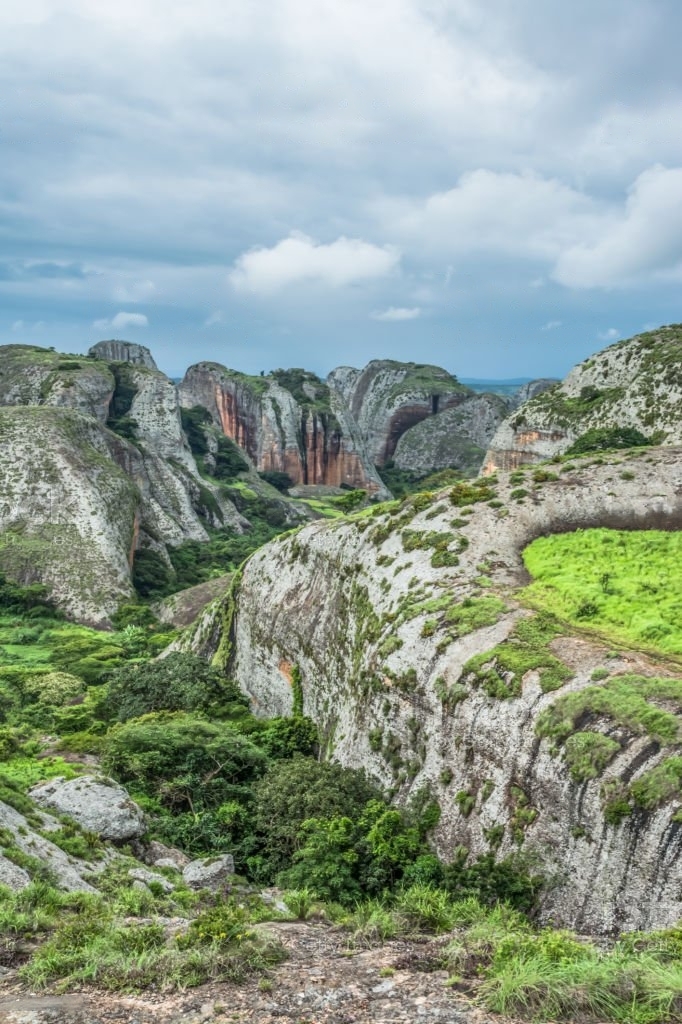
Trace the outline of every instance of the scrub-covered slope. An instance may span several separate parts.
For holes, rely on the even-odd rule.
[[[521,464],[537,462],[567,450],[576,440],[589,431],[607,428],[631,428],[647,436],[655,435],[657,443],[676,444],[682,442],[682,419],[679,412],[682,399],[682,325],[669,325],[615,344],[578,364],[561,383],[554,385],[521,406],[500,426],[491,443],[485,461],[485,472],[493,472],[498,469],[512,469]]]
[[[347,765],[364,766],[383,779],[401,801],[423,785],[431,786],[443,812],[435,835],[439,854],[450,858],[461,844],[474,855],[493,850],[501,857],[518,849],[533,855],[551,881],[543,897],[543,917],[595,932],[673,924],[682,911],[681,673],[643,655],[609,655],[608,647],[518,603],[518,589],[529,581],[520,552],[538,536],[596,526],[630,529],[679,529],[682,524],[682,450],[664,447],[529,472],[521,479],[460,484],[438,495],[419,495],[343,522],[313,524],[256,552],[227,596],[200,619],[187,643],[225,666],[264,714],[290,711],[299,676],[304,708],[320,726],[328,753]]]

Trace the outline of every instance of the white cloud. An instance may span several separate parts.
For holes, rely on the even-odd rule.
[[[25,325],[24,321],[22,319],[18,319],[12,323],[11,330],[15,332],[23,330]]]
[[[149,322],[147,316],[143,314],[121,311],[116,314],[110,319],[99,319],[93,322],[93,327],[99,330],[105,330],[110,328],[117,329],[122,329],[143,327],[147,327]]]
[[[557,320],[550,320],[542,326],[541,331],[549,331],[557,329],[562,326],[563,321]]]
[[[244,253],[238,258],[229,274],[229,282],[237,291],[267,294],[301,283],[317,283],[337,288],[364,280],[383,278],[392,272],[399,264],[400,252],[393,246],[380,247],[357,238],[340,237],[330,244],[317,243],[309,236],[296,232],[269,248],[257,248]]]
[[[371,318],[378,321],[384,321],[395,322],[413,320],[419,317],[421,313],[421,307],[415,307],[409,308],[401,307],[389,307],[382,311],[376,311],[370,314]]]
[[[657,164],[640,174],[631,187],[625,205],[611,220],[596,240],[582,240],[564,250],[558,258],[553,276],[560,283],[570,288],[623,287],[675,272],[682,264],[682,167],[668,169]]]
[[[386,230],[393,229],[399,239],[405,238],[421,250],[462,256],[472,252],[504,254],[508,256],[552,260],[559,256],[563,248],[586,236],[592,240],[603,220],[603,212],[596,201],[555,178],[545,178],[537,174],[500,173],[485,169],[477,169],[461,176],[456,186],[448,191],[436,193],[421,201],[378,203],[377,210]]]
[[[616,328],[612,327],[598,333],[599,340],[604,341],[614,341],[620,339],[622,336],[622,332]]]
[[[224,322],[224,316],[222,310],[217,310],[210,314],[204,321],[203,326],[207,328],[220,324]]]

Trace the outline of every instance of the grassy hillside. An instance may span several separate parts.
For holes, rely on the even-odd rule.
[[[618,642],[675,655],[682,655],[682,577],[679,572],[682,556],[682,534],[653,531],[636,532],[596,529],[540,538],[524,551],[524,561],[534,581],[523,593],[533,606],[552,612],[562,619],[580,626],[592,627]]]

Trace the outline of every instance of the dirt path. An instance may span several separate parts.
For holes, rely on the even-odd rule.
[[[41,995],[29,995],[9,976],[0,987],[0,1022],[6,1024],[202,1024],[395,1024],[511,1024],[481,1011],[473,1003],[446,985],[447,973],[438,969],[438,949],[436,943],[396,941],[371,949],[348,949],[348,933],[322,925],[282,923],[269,925],[289,951],[289,959],[273,971],[265,983],[257,977],[242,985],[211,984],[180,994],[132,997],[93,992]]]

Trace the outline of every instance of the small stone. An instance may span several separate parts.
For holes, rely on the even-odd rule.
[[[196,860],[189,863],[183,870],[183,879],[190,888],[199,889],[206,888],[214,891],[224,888],[234,875],[234,860],[231,854],[225,854],[219,856]]]

